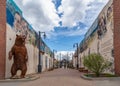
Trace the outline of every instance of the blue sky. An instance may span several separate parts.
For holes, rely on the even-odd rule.
[[[45,43],[51,48],[52,51],[54,49],[58,51],[66,51],[66,52],[75,50],[75,48],[73,48],[73,44],[76,43],[80,43],[80,42],[84,37],[84,35],[98,15],[102,9],[109,0],[34,0],[34,2],[31,0],[14,0],[22,10],[23,11],[23,15],[27,20],[33,27],[38,33],[38,31],[42,31],[46,32],[48,38],[44,39]]]
[[[75,43],[80,43],[84,37],[84,32],[83,34],[79,33],[82,35],[75,35],[71,36],[73,35],[70,36],[69,34],[64,35],[60,34],[62,35],[58,35],[54,38],[49,40],[49,39],[45,41],[51,48],[52,50],[52,48],[57,50],[60,51],[70,51],[74,50],[73,45]],[[70,30],[74,31],[72,32],[77,31],[78,26],[79,27],[82,28],[86,28],[86,27],[89,28],[89,24],[88,27],[86,26],[88,25],[80,22],[79,23],[77,26],[71,27],[72,29],[69,29],[69,27],[62,27],[62,23],[61,21],[60,24],[61,27],[56,27],[54,28],[56,33],[60,33],[65,32],[63,33],[68,32],[70,32]],[[55,5],[57,12],[58,10],[58,9],[61,4],[61,1],[63,0],[53,0],[53,2]],[[102,3],[98,3],[95,5],[101,6],[104,4]],[[61,17],[61,15],[64,15],[64,11],[63,13],[58,13],[59,17]],[[92,12],[88,10],[87,12],[89,13],[93,13]],[[92,6],[93,3],[90,3],[89,6]],[[90,16],[89,15],[87,16],[86,17],[86,18]],[[86,29],[85,33],[87,31]],[[96,16],[97,18],[97,15]]]
[[[73,45],[74,43],[78,43],[83,39],[83,35],[79,36],[67,36],[62,35],[58,36],[54,37],[56,38],[50,39],[45,39],[45,41],[48,45],[49,46],[54,49],[58,51],[71,51],[75,49],[73,49]],[[63,30],[66,31],[68,30]],[[61,31],[61,30],[60,29],[60,31]],[[66,33],[66,35],[67,35],[67,34]]]
[[[74,33],[72,32],[77,31],[78,27],[72,27],[72,29],[71,29],[67,27],[55,27],[54,30],[55,32],[53,33],[58,35],[54,36],[51,40],[51,37],[49,40],[48,38],[44,40],[47,44],[49,47],[50,45],[51,50],[52,48],[57,50],[58,51],[70,51],[74,50],[73,45],[75,43],[81,43],[79,42],[83,39],[84,35],[84,33],[87,31],[82,31],[81,29],[82,34],[80,36],[79,34],[77,35]],[[82,29],[83,28],[86,27],[84,25],[80,25]]]

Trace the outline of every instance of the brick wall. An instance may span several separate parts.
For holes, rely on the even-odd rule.
[[[6,0],[0,0],[0,12],[1,10],[0,15],[0,79],[3,79],[5,76],[5,63],[6,49]]]
[[[113,0],[113,4],[114,16],[114,50],[115,64],[115,73],[118,75],[120,75],[120,0]]]

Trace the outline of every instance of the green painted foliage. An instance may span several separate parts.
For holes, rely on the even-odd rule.
[[[101,73],[105,71],[107,69],[109,69],[112,64],[110,64],[112,63],[108,61],[103,58],[100,54],[97,54],[93,53],[95,54],[91,54],[89,55],[84,57],[84,63],[83,61],[84,66],[88,68],[88,70],[89,70],[94,73],[97,74],[95,75],[99,77]]]

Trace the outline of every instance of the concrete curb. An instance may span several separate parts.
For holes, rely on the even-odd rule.
[[[88,80],[94,80],[90,77],[87,77],[83,75],[85,74],[83,74],[82,73],[81,78]]]
[[[21,79],[8,79],[0,80],[0,82],[20,82],[33,81],[39,79],[41,77],[38,75],[31,75],[27,76],[25,78]]]
[[[120,80],[120,77],[100,77],[98,78],[88,77],[83,74],[82,73],[81,78],[82,78],[86,80]]]

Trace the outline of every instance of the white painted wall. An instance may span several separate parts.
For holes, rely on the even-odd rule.
[[[11,72],[10,74],[11,71],[11,67],[13,62],[13,59],[9,61],[8,58],[8,54],[14,44],[14,43],[16,36],[15,32],[13,31],[11,27],[7,24],[6,27],[7,27],[6,32],[6,38],[7,36],[6,41],[6,70],[5,77],[7,78],[11,76]]]
[[[113,28],[114,30],[113,25],[113,16],[111,13],[111,20],[110,18],[109,22],[106,23],[107,32],[103,35],[101,39],[98,39],[97,32],[94,33],[93,39],[89,44],[88,48],[84,51],[81,53],[80,52],[80,56],[81,56],[83,60],[83,57],[88,55],[88,51],[90,47],[90,53],[98,53],[97,51],[98,47],[97,48],[98,44],[99,41],[99,52],[105,59],[112,62],[113,64],[110,70],[105,72],[110,72],[114,73],[114,57],[112,55],[112,51],[114,47],[113,46]],[[102,16],[105,12],[105,16],[106,16],[107,10],[108,7],[112,5],[113,0],[110,0],[110,1],[100,14],[99,16]],[[83,62],[82,60],[82,64],[83,66]]]
[[[27,71],[26,75],[27,74],[37,73],[38,71],[38,59],[39,58],[38,54],[39,56],[38,52],[39,52],[38,48],[33,46],[34,45],[28,44],[26,44],[27,51],[28,55],[27,70]],[[11,67],[13,62],[13,59],[9,61],[8,58],[8,54],[14,44],[16,36],[16,34],[11,27],[7,24],[6,23],[7,29],[6,28],[7,32],[7,34],[6,38],[7,36],[6,41],[6,70],[5,77],[8,78],[11,76],[11,72],[9,71],[11,71]],[[42,67],[42,71],[44,71],[50,68],[49,63],[50,60],[51,62],[50,58],[51,59],[49,55],[47,54],[43,54],[45,55],[41,55],[41,61]],[[47,59],[47,63],[46,63],[45,59]],[[46,64],[47,64],[47,68],[46,69]],[[17,73],[20,74],[20,72]]]

